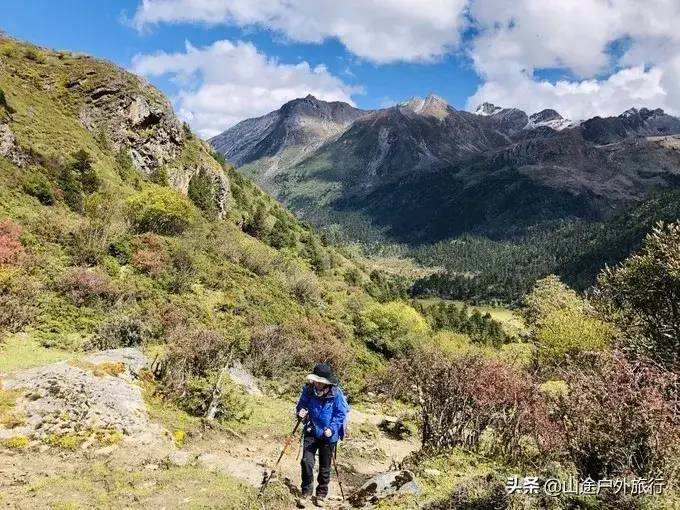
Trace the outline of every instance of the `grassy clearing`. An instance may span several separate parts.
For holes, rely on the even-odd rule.
[[[243,484],[231,477],[194,467],[172,468],[154,471],[128,471],[101,463],[97,463],[69,473],[49,477],[38,483],[19,489],[21,493],[13,497],[27,504],[43,501],[51,508],[71,508],[75,509],[96,508],[218,508],[238,510],[247,510],[260,507],[256,489]],[[292,497],[283,491],[281,487],[273,484],[261,500],[266,508],[288,509],[293,507]]]
[[[242,421],[226,422],[225,425],[237,432],[243,434],[255,434],[261,432],[274,433],[274,436],[286,436],[291,431],[294,424],[294,402],[267,397],[255,397],[251,402],[252,415],[246,420]]]
[[[30,336],[25,334],[16,334],[6,338],[2,345],[0,345],[0,373],[9,373],[14,371],[66,360],[72,359],[76,357],[75,353],[54,348],[47,348],[42,346],[34,339]]]
[[[441,272],[443,268],[423,266],[411,259],[392,256],[394,257],[375,257],[360,259],[370,269],[384,272],[388,274],[415,279],[424,278],[436,273]]]
[[[526,326],[523,320],[516,310],[507,307],[497,306],[472,305],[456,300],[448,300],[440,298],[423,298],[417,300],[423,304],[429,305],[444,301],[448,303],[453,303],[459,306],[463,306],[467,305],[470,311],[477,310],[482,314],[488,313],[495,320],[501,323],[506,333],[516,336],[526,331]]]

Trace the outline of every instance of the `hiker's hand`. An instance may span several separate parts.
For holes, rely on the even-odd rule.
[[[325,437],[330,438],[332,435],[332,430],[330,428],[326,428],[324,431],[324,433]]]
[[[304,419],[307,416],[308,412],[306,409],[300,409],[299,413],[298,411],[298,416],[300,419]]]

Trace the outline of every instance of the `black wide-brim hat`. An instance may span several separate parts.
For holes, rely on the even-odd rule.
[[[333,373],[331,368],[329,364],[324,363],[320,363],[314,366],[313,372],[306,377],[308,382],[316,382],[329,385],[336,386],[339,382],[337,377]]]

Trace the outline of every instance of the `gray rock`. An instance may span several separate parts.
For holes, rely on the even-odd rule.
[[[397,494],[420,494],[420,489],[415,480],[415,476],[411,471],[405,470],[391,471],[378,474],[370,479],[356,492],[350,498],[350,503],[357,508],[369,504],[374,504],[387,497]]]
[[[149,444],[163,441],[164,431],[160,426],[150,421],[146,411],[146,407],[139,387],[121,378],[108,376],[98,376],[88,370],[73,366],[66,362],[62,362],[17,372],[4,379],[3,386],[7,389],[22,389],[24,395],[40,395],[40,398],[22,396],[18,403],[26,414],[27,418],[26,433],[29,437],[41,437],[50,433],[71,433],[75,431],[98,429],[116,430],[140,443]]]
[[[149,359],[138,349],[128,347],[124,348],[114,349],[96,352],[88,355],[83,358],[85,362],[94,364],[111,363],[121,363],[125,365],[127,369],[127,374],[135,378],[143,368],[149,368]]]
[[[230,369],[229,367],[228,374],[233,382],[243,387],[249,395],[262,396],[263,394],[252,374],[245,369],[239,361],[236,361]]]
[[[442,474],[440,470],[428,468],[423,471],[424,476],[431,479],[439,477]]]
[[[18,166],[22,166],[26,161],[26,157],[17,144],[13,133],[8,125],[4,123],[0,123],[0,156],[5,157]]]
[[[175,451],[170,453],[167,459],[168,463],[173,466],[183,467],[189,464],[192,460],[192,456],[188,452],[182,451]]]

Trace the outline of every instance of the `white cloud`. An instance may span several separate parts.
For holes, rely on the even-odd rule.
[[[530,112],[551,107],[572,118],[618,114],[632,106],[662,107],[673,113],[680,113],[680,61],[677,56],[680,52],[680,2],[667,0],[595,0],[473,0],[469,10],[479,34],[470,42],[470,55],[483,83],[468,101],[467,108],[474,108],[479,102],[488,101],[507,106],[518,106]],[[536,78],[536,70],[553,68],[568,70],[576,76],[573,80],[552,83]],[[628,47],[622,55],[611,51],[611,45],[623,41]]]
[[[176,100],[179,115],[190,123],[204,138],[215,135],[244,118],[258,116],[279,108],[285,102],[311,93],[320,99],[351,102],[351,94],[360,91],[347,85],[322,66],[312,67],[306,62],[295,64],[284,64],[261,53],[251,43],[222,40],[203,48],[196,48],[187,42],[185,51],[180,53],[159,53],[151,55],[135,55],[132,66],[135,72],[150,77],[154,76],[169,75],[180,85],[180,91]]]
[[[467,110],[473,110],[481,103],[487,101],[505,107],[517,107],[526,111],[530,114],[546,108],[555,109],[564,116],[573,120],[583,120],[595,115],[608,116],[615,116],[633,106],[654,108],[663,106],[672,111],[667,102],[667,96],[663,84],[664,74],[658,67],[646,71],[642,66],[622,70],[603,80],[559,81],[555,83],[537,80],[526,74],[521,74],[501,82],[494,80],[485,82],[468,101],[466,106]]]
[[[319,43],[328,38],[336,38],[353,54],[377,63],[400,61],[428,61],[444,55],[459,43],[467,0],[202,0],[143,0],[131,21],[140,29],[149,25],[164,23],[178,23],[231,24],[241,26],[258,25],[275,30],[293,41]]]
[[[354,56],[377,63],[401,61],[426,63],[459,48],[465,48],[482,83],[466,105],[469,110],[486,101],[523,108],[530,113],[551,106],[574,120],[595,115],[615,115],[632,106],[661,107],[673,114],[680,113],[680,1],[674,0],[257,0],[142,0],[132,20],[139,29],[159,23],[185,23],[222,24],[269,29],[291,41],[319,43],[336,37]],[[200,50],[188,46],[186,53],[137,57],[134,68],[149,75],[170,73],[183,84],[179,99],[180,111],[201,133],[212,133],[242,118],[278,108],[283,101],[310,93],[329,99],[349,99],[353,90],[323,68],[313,69],[305,63],[295,66],[281,64],[258,53],[252,45],[222,43]],[[540,79],[546,69],[566,70],[570,80],[548,81]],[[461,41],[461,32],[472,25],[472,35]]]

